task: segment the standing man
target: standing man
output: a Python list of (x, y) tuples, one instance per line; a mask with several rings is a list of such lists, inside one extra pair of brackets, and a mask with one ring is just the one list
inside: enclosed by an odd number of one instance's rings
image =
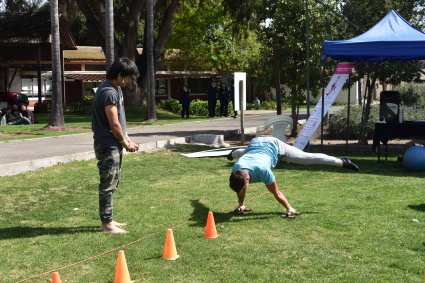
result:
[(94, 134), (94, 148), (96, 157), (98, 161), (99, 175), (100, 179), (99, 186), (99, 209), (100, 219), (102, 223), (101, 230), (108, 233), (121, 234), (129, 232), (121, 228), (126, 224), (114, 221), (112, 217), (113, 208), (112, 205), (113, 195), (118, 186), (120, 180), (123, 149), (124, 148), (129, 152), (137, 152), (138, 146), (128, 137), (126, 129), (126, 119), (123, 100), (122, 88), (127, 86), (131, 82), (136, 80), (139, 74), (138, 69), (134, 62), (127, 58), (118, 58), (111, 66), (107, 73), (105, 81), (101, 83), (97, 90), (93, 101), (92, 112), (92, 130)]
[(217, 89), (216, 82), (214, 81), (212, 81), (210, 86), (209, 86), (207, 91), (208, 107), (209, 117), (215, 117), (216, 106), (217, 98)]
[(184, 88), (183, 89), (180, 94), (179, 102), (182, 106), (181, 116), (183, 119), (186, 115), (186, 118), (189, 118), (190, 102), (190, 95), (186, 85), (182, 87)]
[(226, 84), (223, 82), (221, 85), (220, 96), (219, 94), (220, 102), (220, 115), (226, 117), (228, 116), (228, 109), (230, 96), (230, 92)]
[(289, 202), (284, 195), (278, 188), (275, 176), (272, 171), (279, 161), (283, 160), (289, 162), (303, 164), (318, 164), (335, 166), (359, 172), (359, 168), (346, 157), (341, 159), (321, 153), (307, 153), (293, 146), (289, 145), (274, 137), (257, 137), (252, 140), (246, 149), (238, 149), (230, 153), (226, 158), (231, 161), (235, 157), (240, 157), (238, 161), (233, 165), (232, 172), (229, 178), (229, 184), (232, 190), (236, 192), (238, 200), (238, 205), (234, 212), (241, 213), (249, 210), (244, 204), (245, 197), (249, 184), (254, 183), (263, 182), (279, 203), (283, 205), (287, 212), (284, 216), (289, 217), (294, 217), (300, 214)]

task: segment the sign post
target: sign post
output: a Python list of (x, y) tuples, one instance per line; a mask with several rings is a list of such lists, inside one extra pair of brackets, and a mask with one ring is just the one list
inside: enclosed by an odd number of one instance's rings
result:
[(241, 134), (241, 143), (244, 144), (244, 110), (246, 110), (246, 73), (244, 72), (235, 72), (234, 75), (234, 104), (235, 111), (240, 111), (240, 119), (241, 123), (240, 124), (241, 130), (240, 128)]

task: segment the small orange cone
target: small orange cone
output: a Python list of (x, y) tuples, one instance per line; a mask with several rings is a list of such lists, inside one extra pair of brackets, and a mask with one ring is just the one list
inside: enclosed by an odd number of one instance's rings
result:
[(56, 271), (52, 273), (52, 281), (50, 282), (55, 283), (62, 283), (59, 273), (59, 272)]
[(211, 211), (209, 211), (207, 221), (205, 230), (204, 237), (205, 238), (213, 239), (218, 237), (219, 236), (217, 233), (214, 219), (213, 212)]
[(167, 229), (167, 234), (164, 248), (163, 255), (162, 257), (167, 260), (175, 260), (180, 257), (177, 254), (177, 252), (172, 229)]
[(130, 283), (133, 281), (131, 281), (128, 269), (126, 260), (125, 255), (123, 250), (120, 250), (118, 254), (118, 258), (117, 259), (115, 275), (114, 279), (114, 283)]

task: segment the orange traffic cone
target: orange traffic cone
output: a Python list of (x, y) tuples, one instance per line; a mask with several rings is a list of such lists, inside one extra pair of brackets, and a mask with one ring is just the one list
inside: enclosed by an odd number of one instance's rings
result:
[(163, 254), (163, 258), (167, 260), (175, 260), (180, 257), (177, 254), (177, 252), (174, 240), (173, 232), (172, 229), (167, 229), (167, 234), (164, 249)]
[(218, 237), (219, 236), (217, 233), (214, 219), (213, 212), (211, 211), (209, 211), (207, 221), (205, 230), (204, 237), (205, 238), (213, 239)]
[(52, 273), (52, 281), (50, 282), (55, 283), (62, 283), (59, 273), (59, 272), (56, 271)]
[(125, 255), (123, 250), (120, 250), (118, 254), (118, 258), (117, 259), (115, 275), (114, 279), (114, 283), (129, 283), (133, 282), (131, 281), (126, 261)]

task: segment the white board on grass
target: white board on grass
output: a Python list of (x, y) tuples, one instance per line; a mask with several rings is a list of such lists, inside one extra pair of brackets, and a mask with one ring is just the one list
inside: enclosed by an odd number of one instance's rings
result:
[(183, 156), (191, 158), (211, 157), (214, 157), (227, 156), (232, 150), (242, 148), (246, 148), (244, 147), (228, 147), (230, 148), (225, 148), (215, 149), (197, 152), (185, 154), (180, 154)]

